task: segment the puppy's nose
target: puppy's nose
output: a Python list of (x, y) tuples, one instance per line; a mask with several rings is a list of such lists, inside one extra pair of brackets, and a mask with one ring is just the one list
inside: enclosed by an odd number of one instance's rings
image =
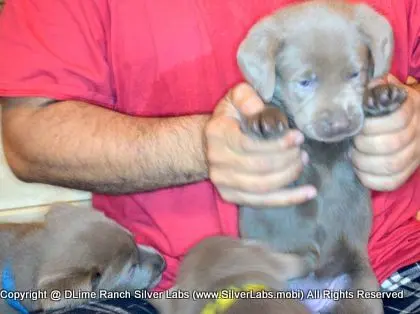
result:
[(139, 247), (139, 255), (140, 263), (143, 265), (147, 265), (155, 272), (160, 274), (161, 273), (165, 270), (166, 266), (166, 264), (165, 260), (159, 252), (153, 248), (144, 246)]
[(326, 110), (321, 113), (319, 117), (323, 128), (325, 133), (333, 135), (339, 133), (346, 131), (350, 128), (351, 124), (348, 114), (345, 110), (339, 109), (333, 110)]
[(164, 258), (160, 255), (157, 255), (151, 259), (150, 263), (152, 266), (152, 267), (156, 272), (161, 273), (165, 270), (166, 266), (166, 262)]

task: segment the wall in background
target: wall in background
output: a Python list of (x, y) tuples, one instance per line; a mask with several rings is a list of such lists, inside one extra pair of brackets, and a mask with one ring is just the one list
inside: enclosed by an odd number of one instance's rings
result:
[[(83, 191), (73, 190), (43, 184), (25, 183), (16, 178), (10, 169), (4, 155), (2, 140), (0, 138), (0, 222), (5, 221), (17, 220), (18, 221), (35, 220), (44, 214), (50, 204), (57, 202), (81, 202), (86, 203), (90, 202), (91, 194)], [(1, 110), (0, 112), (0, 130), (1, 128)]]

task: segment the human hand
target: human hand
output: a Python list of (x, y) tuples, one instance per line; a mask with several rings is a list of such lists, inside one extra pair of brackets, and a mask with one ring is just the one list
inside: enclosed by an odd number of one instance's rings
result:
[(224, 200), (240, 205), (244, 205), (256, 208), (273, 207), (279, 207), (302, 203), (317, 196), (314, 186), (303, 186), (291, 188), (285, 187), (296, 180), (309, 159), (306, 152), (301, 151), (300, 146), (304, 140), (303, 134), (296, 130), (290, 130), (280, 139), (264, 141), (253, 139), (242, 132), (240, 126), (241, 116), (249, 116), (261, 111), (265, 105), (250, 85), (244, 83), (238, 85), (229, 91), (225, 97), (219, 102), (205, 130), (209, 171), (209, 177), (218, 190)]
[[(387, 82), (404, 86), (408, 93), (407, 99), (401, 107), (395, 112), (387, 116), (370, 118), (366, 119), (364, 127), (362, 131), (354, 140), (354, 147), (351, 152), (352, 160), (358, 177), (365, 186), (371, 189), (379, 191), (389, 191), (394, 190), (404, 184), (420, 164), (420, 91), (413, 88), (409, 85), (403, 85), (398, 79), (389, 74)], [(412, 77), (406, 84), (414, 84)]]

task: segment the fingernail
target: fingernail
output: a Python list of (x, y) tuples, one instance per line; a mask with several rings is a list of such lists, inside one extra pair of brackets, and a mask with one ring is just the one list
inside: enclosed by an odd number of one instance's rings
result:
[(297, 132), (295, 139), (295, 143), (296, 145), (300, 145), (304, 142), (304, 138), (303, 134), (299, 132), (298, 134)]
[(316, 197), (317, 193), (316, 189), (314, 188), (309, 188), (307, 192), (307, 197), (308, 199), (312, 199)]
[(309, 156), (307, 152), (306, 151), (302, 151), (301, 158), (302, 161), (304, 165), (307, 165), (309, 162)]

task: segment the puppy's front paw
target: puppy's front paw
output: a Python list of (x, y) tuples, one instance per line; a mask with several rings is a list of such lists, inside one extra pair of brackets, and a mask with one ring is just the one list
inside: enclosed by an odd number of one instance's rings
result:
[(391, 113), (395, 111), (403, 104), (407, 97), (407, 91), (403, 88), (393, 84), (383, 84), (375, 87), (367, 91), (365, 100), (364, 105), (364, 112), (367, 117), (374, 117), (383, 116)]
[(250, 117), (243, 119), (241, 127), (242, 127), (242, 131), (246, 134), (259, 139), (268, 139), (279, 138), (283, 136), (288, 127), (287, 118), (285, 114), (283, 114), (279, 108), (272, 106), (268, 106), (260, 112)]

